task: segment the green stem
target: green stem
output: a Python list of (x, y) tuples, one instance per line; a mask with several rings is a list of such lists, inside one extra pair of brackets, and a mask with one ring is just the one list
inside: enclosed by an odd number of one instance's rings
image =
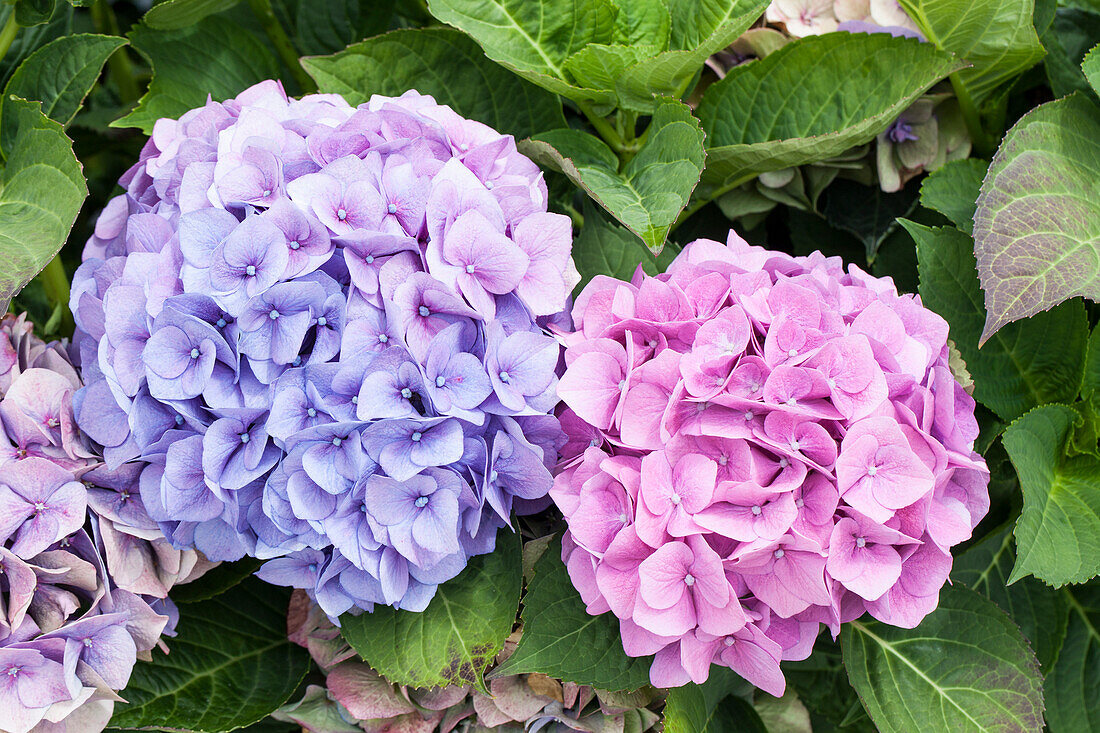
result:
[[(134, 74), (133, 66), (126, 47), (117, 50), (110, 58), (108, 62), (109, 75), (116, 85), (120, 99), (124, 104), (129, 105), (137, 101), (142, 94)], [(96, 0), (91, 10), (94, 25), (98, 33), (109, 35), (122, 36), (117, 18), (106, 0)]]
[(291, 40), (275, 15), (272, 5), (271, 0), (249, 0), (249, 5), (281, 59), (288, 68), (303, 93), (310, 93), (317, 90), (316, 84), (301, 65), (298, 53)]
[(19, 30), (19, 26), (15, 19), (15, 10), (12, 8), (6, 23), (0, 31), (0, 58), (6, 55)]
[(689, 202), (688, 206), (682, 211), (670, 229), (670, 233), (675, 230), (689, 218), (708, 204), (730, 191), (757, 177), (758, 176), (749, 174), (741, 177), (710, 192), (704, 197), (697, 198)]
[(68, 307), (70, 292), (69, 280), (59, 253), (51, 260), (37, 277), (40, 281), (50, 302), (54, 305), (54, 316), (49, 319), (52, 323), (57, 317), (60, 312), (60, 326), (66, 335), (71, 333), (75, 326), (71, 313)]
[(579, 230), (583, 229), (584, 223), (584, 216), (579, 212), (570, 204), (563, 204), (562, 207), (564, 211), (570, 218), (574, 227), (579, 231)]
[(956, 73), (949, 76), (952, 85), (956, 95), (971, 141), (978, 156), (987, 158), (992, 155), (996, 147), (992, 138), (985, 130), (982, 124), (981, 116), (967, 88)]
[(588, 103), (578, 102), (577, 104), (578, 108), (584, 115), (604, 140), (616, 153), (621, 155), (626, 149), (623, 139), (607, 119), (596, 114)]

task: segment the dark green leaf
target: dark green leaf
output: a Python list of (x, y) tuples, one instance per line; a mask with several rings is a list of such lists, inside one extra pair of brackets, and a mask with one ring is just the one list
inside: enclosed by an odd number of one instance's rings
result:
[(178, 604), (188, 604), (208, 600), (229, 590), (241, 583), (261, 566), (262, 562), (253, 558), (246, 558), (233, 562), (224, 562), (207, 572), (198, 579), (185, 584), (176, 586), (171, 593), (172, 600)]
[(915, 629), (904, 629), (870, 621), (855, 621), (843, 627), (841, 642), (848, 676), (881, 733), (911, 733), (915, 731), (1041, 731), (1043, 724), (1042, 680), (1035, 657), (1018, 628), (1006, 614), (981, 595), (961, 585), (947, 586), (940, 593), (939, 607)]
[(783, 666), (789, 690), (795, 690), (811, 714), (814, 732), (843, 730), (847, 733), (875, 733), (875, 729), (861, 704), (844, 671), (839, 644), (832, 639), (827, 630), (819, 634), (810, 657), (805, 660), (785, 662)]
[(518, 608), (522, 576), (519, 539), (503, 529), (497, 539), (497, 549), (492, 553), (473, 557), (460, 575), (438, 587), (437, 592), (424, 612), (416, 613), (378, 605), (373, 612), (354, 616), (347, 614), (341, 617), (343, 636), (369, 664), (393, 683), (418, 687), (431, 687), (452, 684), (473, 686), (484, 691), (483, 672), (501, 649), (513, 626)]
[(1100, 460), (1088, 455), (1065, 458), (1064, 453), (1073, 429), (1080, 419), (1079, 412), (1065, 405), (1048, 404), (1031, 411), (1011, 424), (1003, 436), (1004, 445), (1019, 476), (1024, 505), (1014, 531), (1017, 545), (1017, 558), (1009, 583), (1031, 574), (1053, 586), (1087, 581), (1100, 571), (1100, 492), (1097, 488), (1100, 477)]
[(761, 60), (735, 67), (721, 80), (707, 89), (697, 111), (707, 135), (708, 160), (703, 182), (727, 190), (762, 173), (830, 158), (874, 138), (919, 96), (960, 64), (951, 56), (915, 39), (897, 38), (884, 34), (835, 33), (795, 40)]
[(973, 546), (955, 560), (952, 571), (952, 580), (961, 582), (990, 599), (1009, 615), (1031, 642), (1042, 671), (1048, 673), (1057, 658), (1065, 636), (1068, 610), (1061, 594), (1033, 578), (1024, 578), (1009, 586), (1008, 581), (1015, 559), (1012, 534), (1008, 527), (1003, 527)]
[(1100, 663), (1100, 585), (1093, 583), (1082, 587), (1066, 588), (1061, 591), (1070, 611), (1066, 639), (1056, 664), (1047, 676), (1045, 687), (1047, 722), (1052, 733), (1074, 733), (1097, 730), (1100, 726)]
[(986, 173), (987, 165), (984, 160), (973, 158), (951, 161), (925, 178), (920, 189), (920, 201), (924, 207), (937, 211), (947, 217), (961, 230), (971, 235), (973, 231), (973, 218), (982, 181)]
[(604, 213), (586, 200), (584, 212), (585, 224), (574, 241), (572, 253), (574, 261), (582, 277), (578, 289), (584, 287), (595, 275), (604, 275), (629, 282), (640, 263), (647, 273), (654, 275), (664, 271), (679, 251), (673, 246), (667, 246), (656, 258), (633, 233), (607, 218)]
[(309, 654), (286, 638), (286, 613), (291, 590), (270, 585), (252, 577), (225, 594), (187, 606), (181, 616), (177, 637), (167, 640), (171, 652), (167, 656), (154, 649), (152, 662), (137, 662), (127, 688), (120, 693), (129, 703), (116, 703), (112, 726), (123, 728), (152, 728), (219, 733), (249, 725), (266, 717), (290, 697), (310, 666)]
[(560, 129), (536, 135), (524, 144), (524, 152), (538, 162), (564, 173), (625, 226), (636, 234), (654, 251), (660, 251), (671, 226), (685, 206), (702, 170), (704, 161), (703, 134), (696, 119), (684, 104), (671, 100), (663, 100), (654, 111), (645, 145), (619, 172), (619, 159), (603, 142), (591, 135), (573, 129)]
[[(54, 14), (47, 23), (27, 28), (20, 28), (8, 51), (0, 60), (0, 78), (6, 83), (17, 67), (32, 53), (46, 43), (72, 32), (73, 8), (66, 3), (61, 3), (56, 6)], [(12, 6), (0, 3), (0, 24), (5, 24), (15, 10)]]
[(163, 117), (176, 118), (188, 110), (203, 104), (209, 95), (218, 101), (229, 98), (255, 83), (278, 76), (278, 66), (272, 53), (261, 39), (242, 26), (215, 15), (186, 28), (172, 31), (159, 31), (142, 24), (137, 25), (129, 35), (133, 47), (148, 58), (154, 69), (154, 75), (148, 90), (131, 113), (112, 123), (113, 127), (137, 127), (149, 135), (156, 120)]
[(1100, 396), (1100, 329), (1094, 328), (1089, 340), (1081, 389), (1081, 396), (1086, 399), (1095, 396)]
[[(299, 3), (296, 26), (299, 50), (304, 54), (321, 54), (338, 52), (350, 44), (386, 31), (389, 27), (396, 0), (327, 0), (320, 3), (307, 1)], [(390, 70), (401, 70), (398, 65)]]
[(143, 17), (143, 21), (148, 27), (163, 31), (183, 29), (195, 24), (210, 15), (220, 13), (237, 5), (242, 0), (168, 0), (152, 7)]
[(39, 103), (9, 97), (3, 104), (5, 118), (11, 132), (10, 142), (3, 151), (7, 161), (0, 178), (0, 312), (6, 310), (9, 300), (56, 255), (64, 243), (87, 194), (87, 188), (80, 165), (72, 151), (72, 144), (60, 125), (41, 114)]
[(535, 566), (534, 576), (524, 598), (523, 623), (524, 633), (515, 652), (491, 673), (492, 677), (538, 672), (559, 679), (610, 690), (633, 690), (648, 684), (651, 658), (628, 658), (623, 651), (618, 621), (611, 613), (591, 617), (570, 579), (561, 557), (561, 539), (552, 542)]
[(449, 105), (458, 113), (520, 138), (565, 125), (560, 101), (553, 95), (519, 78), (486, 58), (479, 47), (467, 36), (452, 29), (433, 28), (417, 30), (399, 30), (359, 43), (331, 56), (305, 58), (302, 63), (322, 91), (340, 93), (352, 104), (364, 103), (373, 94), (396, 96), (411, 88), (435, 97), (438, 102)]
[(897, 218), (909, 215), (916, 206), (918, 193), (918, 184), (912, 181), (900, 191), (893, 193), (885, 193), (876, 185), (868, 186), (846, 179), (840, 179), (827, 189), (827, 197), (823, 212), (831, 225), (854, 235), (864, 244), (867, 262), (874, 262), (880, 245), (897, 227)]
[(951, 326), (951, 336), (960, 351), (975, 382), (975, 398), (993, 410), (1005, 422), (1011, 421), (1033, 407), (1051, 402), (1070, 401), (1076, 396), (1082, 377), (1088, 334), (1087, 321), (1083, 305), (1078, 301), (1069, 302), (1027, 320), (1011, 324), (997, 333), (979, 350), (978, 340), (985, 318), (972, 248), (972, 239), (952, 227), (932, 228), (904, 220), (902, 224), (916, 241), (921, 296), (924, 304), (944, 317)]
[[(717, 684), (724, 678), (720, 675), (713, 675), (703, 686), (690, 684), (669, 691), (663, 718), (665, 733), (769, 733), (759, 715), (748, 701), (736, 695), (715, 695)], [(717, 701), (707, 699), (717, 697)]]
[(1083, 95), (1079, 94), (1034, 108), (1009, 131), (989, 168), (977, 205), (974, 230), (975, 250), (988, 316), (982, 337), (983, 341), (1006, 324), (1035, 314), (1077, 295), (1100, 300), (1100, 156), (1100, 109)]
[(56, 0), (12, 0), (16, 21), (21, 27), (30, 27), (46, 23), (55, 12)]
[(1043, 61), (1050, 85), (1055, 97), (1065, 96), (1075, 91), (1094, 93), (1082, 70), (1081, 65), (1086, 53), (1100, 41), (1100, 14), (1072, 8), (1060, 8), (1056, 13), (1053, 24), (1041, 37), (1048, 54)]

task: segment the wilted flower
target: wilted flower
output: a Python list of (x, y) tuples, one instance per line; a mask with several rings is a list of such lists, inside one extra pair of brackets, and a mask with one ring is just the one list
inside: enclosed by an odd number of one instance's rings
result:
[(567, 409), (561, 424), (571, 436), (551, 495), (569, 522), (562, 555), (590, 613), (613, 612), (620, 620), (624, 649), (630, 656), (656, 655), (650, 679), (658, 687), (705, 681), (712, 663), (728, 666), (765, 691), (781, 696), (785, 685), (779, 661), (806, 658), (822, 623), (837, 634), (840, 624), (868, 612), (885, 623), (912, 628), (935, 607), (951, 566), (950, 547), (966, 539), (988, 509), (988, 471), (972, 445), (978, 433), (973, 401), (951, 374), (947, 323), (912, 296), (898, 295), (889, 279), (874, 279), (852, 265), (846, 274), (839, 258), (795, 257), (750, 246), (731, 232), (727, 246), (703, 239), (686, 246), (665, 274), (650, 278), (639, 270), (630, 284), (598, 276), (581, 293), (572, 312), (577, 332), (563, 335), (567, 368), (558, 387)]
[(6, 733), (34, 731), (100, 731), (107, 725), (119, 690), (125, 687), (136, 659), (147, 656), (169, 624), (169, 617), (154, 610), (149, 603), (166, 597), (168, 588), (205, 568), (194, 551), (182, 552), (169, 547), (142, 508), (137, 487), (138, 472), (129, 466), (113, 472), (105, 471), (82, 435), (74, 428), (73, 401), (81, 381), (61, 343), (47, 344), (35, 337), (26, 319), (9, 315), (0, 320), (0, 711), (0, 729)]
[(397, 99), (377, 97), (355, 109), (333, 94), (289, 100), (277, 82), (264, 82), (223, 103), (210, 103), (175, 120), (159, 120), (138, 164), (121, 179), (127, 190), (103, 211), (74, 281), (72, 303), (88, 384), (77, 396), (77, 421), (102, 447), (112, 470), (134, 459), (144, 466), (139, 487), (145, 506), (174, 547), (195, 547), (213, 561), (251, 556), (270, 560), (258, 574), (268, 581), (307, 589), (331, 617), (380, 602), (420, 611), (440, 584), (460, 572), (469, 556), (490, 551), (510, 516), (546, 506), (553, 462), (564, 438), (553, 416), (559, 346), (535, 321), (561, 312), (578, 276), (570, 258), (571, 227), (568, 218), (546, 212), (546, 187), (536, 165), (517, 153), (514, 141), (413, 91)]
[(876, 151), (877, 170), (882, 190), (888, 192), (898, 191), (911, 179), (921, 173), (936, 170), (946, 162), (967, 157), (972, 149), (965, 123), (956, 99), (945, 95), (929, 95), (918, 100), (904, 112), (877, 138)]
[[(490, 695), (460, 685), (422, 690), (393, 684), (362, 661), (320, 609), (303, 595), (293, 596), (287, 622), (291, 640), (308, 649), (326, 677), (325, 686), (309, 685), (302, 699), (284, 706), (273, 717), (298, 724), (311, 733), (420, 733), (479, 733), (492, 730), (567, 733), (574, 731), (633, 731), (645, 733), (659, 729), (659, 716), (654, 710), (662, 701), (657, 691), (649, 687), (630, 693), (611, 693), (538, 674), (525, 674), (495, 678), (488, 682)], [(499, 665), (513, 653), (521, 637), (519, 631), (509, 638), (496, 660)]]

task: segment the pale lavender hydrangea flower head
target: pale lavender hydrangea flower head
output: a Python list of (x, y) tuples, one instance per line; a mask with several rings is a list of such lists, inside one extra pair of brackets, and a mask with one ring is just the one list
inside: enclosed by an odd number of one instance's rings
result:
[(841, 624), (867, 613), (886, 623), (911, 629), (935, 608), (951, 567), (950, 547), (966, 540), (989, 507), (987, 466), (973, 448), (978, 432), (973, 400), (951, 374), (947, 323), (910, 295), (899, 295), (891, 282), (819, 254), (798, 258), (750, 246), (731, 232), (727, 245), (702, 239), (687, 245), (664, 274), (650, 278), (639, 270), (630, 284), (598, 276), (579, 296), (572, 312), (577, 331), (563, 335), (567, 367), (558, 387), (566, 408), (561, 422), (569, 437), (551, 495), (569, 522), (562, 557), (591, 614), (611, 611), (619, 618), (625, 651), (632, 656), (656, 655), (650, 678), (659, 687), (705, 681), (712, 663), (730, 667), (757, 686), (777, 696), (785, 689), (779, 661), (806, 658), (822, 623), (836, 635)]
[(87, 385), (75, 398), (77, 422), (103, 450), (109, 469), (140, 462), (140, 500), (174, 547), (195, 547), (213, 561), (249, 555), (269, 560), (259, 573), (267, 581), (306, 589), (332, 618), (381, 603), (417, 610), (426, 607), (437, 585), (460, 572), (469, 556), (490, 551), (510, 516), (547, 506), (552, 466), (565, 439), (553, 416), (559, 347), (541, 326), (563, 310), (579, 277), (570, 258), (571, 228), (569, 218), (546, 212), (547, 190), (538, 167), (516, 151), (514, 140), (414, 92), (353, 107), (331, 94), (289, 100), (277, 82), (264, 82), (223, 103), (210, 102), (176, 120), (159, 120), (139, 162), (120, 181), (127, 191), (107, 205), (85, 250), (71, 300)]

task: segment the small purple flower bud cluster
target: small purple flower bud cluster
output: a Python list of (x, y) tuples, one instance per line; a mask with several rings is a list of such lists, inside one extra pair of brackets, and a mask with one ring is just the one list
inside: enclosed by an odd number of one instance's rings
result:
[(145, 463), (140, 482), (144, 504), (175, 547), (195, 547), (213, 561), (250, 555), (271, 560), (258, 573), (267, 581), (307, 589), (331, 617), (380, 603), (416, 610), (424, 609), (438, 584), (460, 573), (469, 556), (490, 551), (513, 512), (530, 512), (549, 504), (550, 470), (565, 439), (553, 415), (559, 347), (541, 326), (563, 310), (578, 276), (570, 258), (571, 226), (567, 217), (546, 212), (547, 191), (538, 167), (516, 151), (514, 140), (414, 92), (353, 107), (331, 94), (289, 100), (277, 82), (264, 82), (223, 103), (210, 102), (176, 120), (159, 120), (139, 162), (120, 181), (126, 190), (103, 210), (74, 283), (71, 301), (87, 383), (76, 402), (78, 424), (102, 447), (111, 467), (135, 460)]
[(884, 623), (911, 628), (935, 608), (952, 564), (950, 548), (968, 538), (989, 507), (987, 465), (972, 448), (978, 433), (973, 401), (949, 369), (948, 324), (911, 295), (898, 295), (890, 279), (878, 279), (818, 253), (801, 258), (750, 246), (731, 232), (728, 245), (701, 239), (686, 246), (663, 276), (647, 277), (639, 270), (631, 284), (598, 277), (581, 293), (572, 312), (578, 331), (565, 336), (567, 368), (559, 385), (569, 443), (551, 495), (570, 523), (562, 551), (572, 579), (593, 614), (611, 610), (620, 620), (625, 651), (632, 656), (656, 655), (650, 680), (661, 687), (706, 681), (712, 663), (732, 668), (758, 687), (778, 696), (785, 687), (779, 662), (808, 657), (822, 623), (838, 634), (840, 625), (867, 612)]
[(7, 733), (34, 731), (100, 731), (108, 723), (117, 694), (126, 685), (136, 658), (146, 657), (170, 624), (173, 608), (165, 598), (169, 586), (196, 572), (197, 553), (182, 553), (167, 546), (137, 499), (137, 472), (109, 472), (97, 467), (98, 460), (74, 426), (72, 402), (81, 380), (61, 345), (36, 339), (24, 317), (8, 316), (0, 320), (0, 728)]

